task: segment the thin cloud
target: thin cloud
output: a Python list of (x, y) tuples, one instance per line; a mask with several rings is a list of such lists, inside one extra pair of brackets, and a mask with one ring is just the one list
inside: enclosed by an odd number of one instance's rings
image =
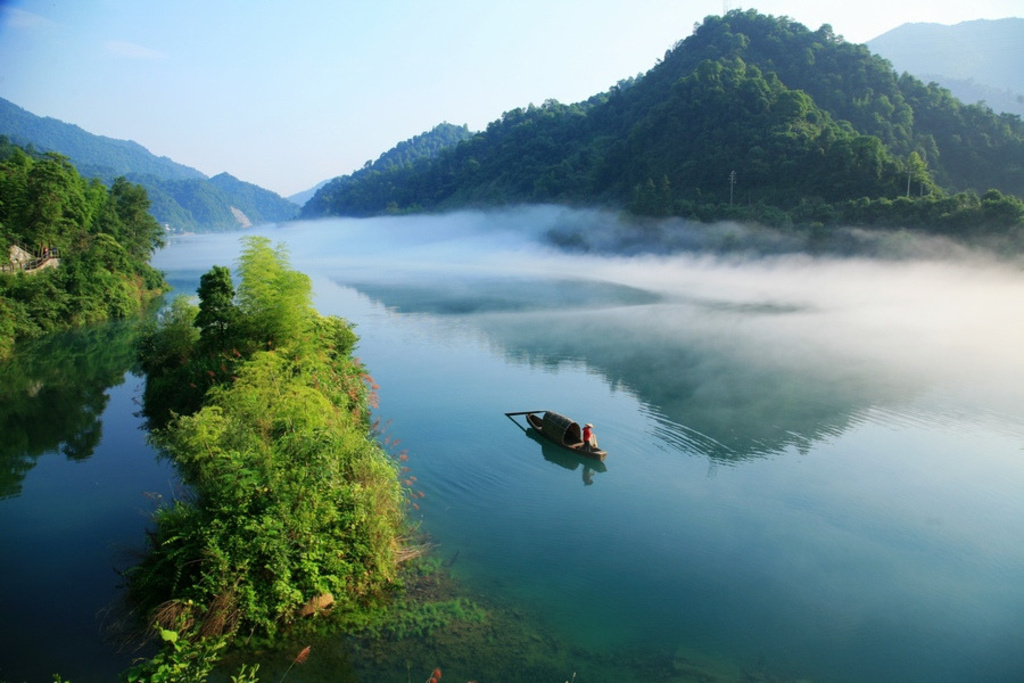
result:
[(160, 51), (149, 48), (127, 41), (118, 41), (108, 41), (105, 45), (106, 50), (110, 53), (120, 57), (154, 61), (161, 61), (167, 59), (167, 54)]
[(55, 23), (40, 15), (17, 8), (11, 7), (0, 7), (0, 22), (4, 26), (9, 28), (24, 29), (31, 29), (53, 25)]

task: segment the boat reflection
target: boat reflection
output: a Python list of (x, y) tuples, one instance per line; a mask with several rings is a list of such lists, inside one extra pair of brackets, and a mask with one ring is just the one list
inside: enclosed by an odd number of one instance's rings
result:
[(525, 434), (532, 440), (538, 443), (541, 447), (544, 459), (568, 470), (575, 470), (582, 467), (582, 478), (584, 485), (592, 485), (594, 473), (602, 473), (608, 471), (604, 462), (576, 454), (553, 444), (531, 427), (524, 430)]

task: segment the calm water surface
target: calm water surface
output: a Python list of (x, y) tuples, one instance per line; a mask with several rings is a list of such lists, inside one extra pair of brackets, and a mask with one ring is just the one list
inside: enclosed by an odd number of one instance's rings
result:
[[(319, 310), (355, 321), (361, 340), (358, 351), (381, 387), (380, 415), (410, 455), (409, 465), (424, 496), (416, 513), (454, 573), (467, 584), (542, 614), (551, 632), (578, 652), (654, 651), (679, 662), (707, 659), (782, 676), (820, 681), (1018, 681), (1024, 679), (1024, 542), (1024, 274), (987, 263), (834, 261), (793, 257), (752, 260), (673, 255), (621, 257), (560, 253), (543, 246), (542, 234), (610, 221), (601, 215), (536, 208), (518, 212), (293, 224), (263, 231), (274, 240), (288, 243), (294, 267), (311, 276)], [(20, 558), (4, 577), (5, 640), (44, 640), (82, 648), (81, 634), (54, 634), (54, 609), (82, 612), (117, 595), (113, 588), (87, 606), (61, 599), (69, 582), (82, 581), (50, 548), (75, 538), (67, 554), (94, 554), (89, 572), (114, 565), (113, 548), (140, 536), (145, 490), (167, 490), (169, 473), (149, 459), (132, 414), (138, 379), (110, 389), (100, 448), (84, 463), (53, 453), (37, 457), (17, 492), (0, 501), (3, 556)], [(505, 411), (553, 409), (593, 423), (608, 458), (603, 472), (536, 443), (503, 415)], [(192, 292), (211, 265), (235, 265), (239, 234), (178, 239), (157, 258), (178, 290)], [(602, 672), (574, 660), (548, 680), (602, 680)], [(294, 680), (333, 680), (296, 666)], [(130, 453), (139, 472), (131, 474), (117, 454)], [(104, 513), (119, 519), (117, 533), (104, 529)], [(445, 671), (462, 681), (481, 673)]]
[(130, 566), (144, 544), (143, 534), (157, 498), (173, 494), (175, 477), (167, 463), (156, 460), (136, 415), (143, 379), (130, 373), (135, 335), (130, 325), (111, 324), (53, 337), (21, 348), (17, 361), (0, 369), (0, 423), (3, 435), (0, 456), (0, 681), (50, 681), (56, 672), (75, 681), (113, 681), (132, 662), (132, 651), (121, 649), (111, 631), (115, 620), (111, 608), (118, 602), (120, 579), (115, 570)]

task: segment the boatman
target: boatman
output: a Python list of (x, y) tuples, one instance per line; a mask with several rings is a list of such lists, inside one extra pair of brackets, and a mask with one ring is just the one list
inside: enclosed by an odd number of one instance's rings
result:
[(589, 451), (593, 451), (598, 449), (597, 439), (593, 432), (593, 423), (587, 423), (584, 427), (583, 434), (584, 448)]

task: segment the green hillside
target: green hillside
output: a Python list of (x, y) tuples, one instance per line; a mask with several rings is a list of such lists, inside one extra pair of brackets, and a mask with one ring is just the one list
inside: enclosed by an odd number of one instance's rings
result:
[(887, 61), (835, 35), (827, 24), (815, 32), (788, 20), (740, 10), (707, 19), (648, 72), (578, 104), (567, 105), (552, 101), (507, 112), (480, 134), (410, 164), (351, 175), (322, 190), (307, 205), (305, 215), (367, 215), (396, 211), (543, 202), (610, 206), (648, 215), (675, 215), (706, 220), (726, 217), (775, 224), (826, 224), (846, 219), (873, 225), (933, 225), (950, 233), (980, 222), (996, 230), (1020, 230), (1022, 203), (1006, 195), (1024, 195), (1024, 127), (1018, 117), (1000, 116), (982, 106), (961, 104), (948, 91), (896, 73)]
[(334, 206), (352, 191), (360, 192), (370, 187), (373, 195), (362, 200), (368, 205), (387, 207), (390, 200), (389, 194), (396, 179), (410, 175), (421, 164), (437, 158), (443, 151), (473, 137), (467, 126), (457, 126), (447, 123), (442, 123), (427, 132), (400, 143), (380, 156), (376, 161), (367, 163), (363, 168), (350, 175), (335, 178), (316, 191), (302, 209), (302, 217), (315, 217), (334, 214)]
[(52, 118), (36, 116), (0, 97), (0, 132), (17, 144), (64, 155), (86, 176), (98, 178), (109, 186), (117, 177), (123, 177), (146, 188), (151, 202), (150, 212), (157, 221), (176, 231), (232, 230), (251, 224), (289, 220), (297, 215), (299, 207), (274, 193), (224, 174), (209, 178), (197, 170), (177, 163), (165, 157), (156, 157), (138, 143), (94, 135), (78, 127)]

